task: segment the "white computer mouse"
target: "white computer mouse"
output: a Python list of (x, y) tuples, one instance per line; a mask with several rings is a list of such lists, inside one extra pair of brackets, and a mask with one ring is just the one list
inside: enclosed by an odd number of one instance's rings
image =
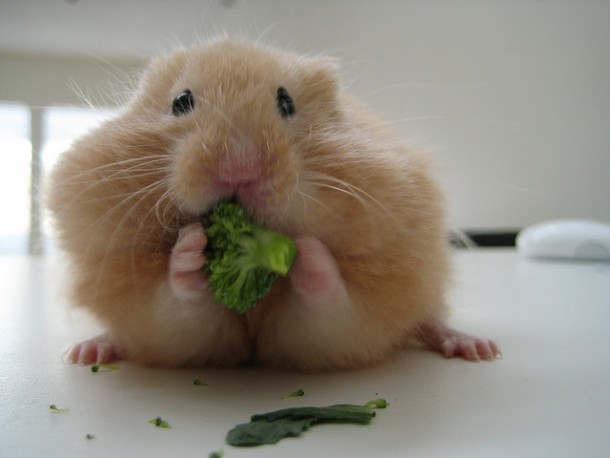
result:
[(563, 220), (553, 220), (533, 225), (524, 229), (519, 233), (516, 241), (518, 252), (526, 257), (602, 261), (610, 261), (610, 224), (590, 220), (578, 219), (565, 219)]

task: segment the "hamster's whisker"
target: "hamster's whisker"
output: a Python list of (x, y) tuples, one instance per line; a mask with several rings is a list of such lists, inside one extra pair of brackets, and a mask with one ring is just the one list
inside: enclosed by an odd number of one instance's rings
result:
[(439, 115), (421, 115), (419, 116), (407, 117), (379, 123), (380, 126), (392, 126), (398, 124), (407, 122), (428, 121), (450, 121), (467, 122), (481, 124), (486, 124), (506, 126), (522, 126), (526, 123), (518, 121), (505, 121), (490, 119), (470, 117), (451, 116)]
[(155, 169), (157, 170), (144, 171), (140, 171), (136, 173), (132, 173), (125, 177), (118, 177), (120, 176), (112, 177), (107, 178), (109, 179), (104, 178), (94, 184), (93, 186), (98, 185), (104, 183), (109, 183), (113, 181), (118, 182), (127, 181), (133, 179), (137, 179), (149, 177), (159, 176), (164, 171), (161, 169)]
[[(151, 229), (148, 221), (149, 217), (153, 212), (161, 230), (165, 233), (171, 233), (177, 229), (178, 225), (175, 221), (173, 226), (168, 222), (167, 213), (173, 212), (176, 216), (174, 219), (178, 221), (180, 212), (176, 213), (176, 209), (172, 207), (174, 203), (172, 197), (172, 193), (168, 186), (167, 180), (164, 179), (159, 181), (159, 187), (165, 190), (159, 198), (155, 199), (155, 203), (142, 218), (133, 237), (134, 243), (131, 244), (131, 250), (130, 250), (132, 282), (137, 285), (138, 273), (138, 269), (137, 262), (139, 250), (137, 248), (139, 241), (146, 240), (149, 244), (151, 240), (146, 235)], [(150, 250), (151, 252), (164, 250), (163, 243), (164, 237), (158, 237), (155, 247), (146, 245), (145, 248)], [(163, 210), (160, 210), (162, 203), (165, 203)], [(144, 237), (139, 237), (142, 232)], [(150, 193), (155, 191), (151, 188)]]
[[(366, 208), (370, 208), (372, 204), (385, 214), (389, 218), (397, 223), (397, 230), (401, 231), (405, 230), (401, 224), (396, 220), (396, 217), (389, 208), (369, 193), (357, 186), (346, 181), (325, 173), (320, 172), (308, 171), (307, 174), (310, 179), (308, 183), (312, 185), (344, 193), (351, 196)], [(365, 213), (371, 221), (376, 221), (372, 212)]]
[(134, 163), (138, 166), (153, 164), (159, 162), (169, 162), (170, 158), (165, 155), (151, 155), (149, 156), (141, 156), (133, 158), (127, 158), (105, 163), (70, 176), (64, 181), (70, 181), (84, 175), (100, 171), (105, 171), (113, 167), (117, 167), (116, 171), (126, 171), (130, 170), (121, 167)]
[(361, 188), (346, 181), (325, 173), (317, 172), (308, 172), (308, 175), (314, 180), (309, 183), (317, 186), (342, 192), (353, 197), (366, 206), (371, 203), (373, 203), (386, 213), (390, 213), (386, 206), (370, 194)]
[(320, 188), (324, 188), (332, 190), (343, 193), (352, 197), (353, 197), (361, 203), (364, 204), (368, 204), (362, 196), (360, 196), (355, 192), (348, 188), (347, 189), (337, 186), (322, 182), (317, 182), (313, 181), (309, 183)]
[[(167, 182), (163, 185), (166, 189), (164, 192), (155, 203), (153, 207), (157, 221), (163, 230), (168, 231), (175, 229), (175, 227), (168, 224), (169, 219), (168, 215), (182, 214), (182, 210), (175, 204), (176, 200), (172, 191), (169, 187)], [(163, 210), (160, 209), (163, 204)]]
[[(81, 194), (102, 183), (109, 182), (116, 179), (127, 180), (130, 178), (144, 176), (143, 172), (150, 174), (170, 170), (171, 165), (168, 158), (164, 156), (160, 156), (151, 160), (150, 158), (144, 158), (116, 161), (93, 168), (74, 175), (58, 184), (68, 183), (81, 180), (88, 182), (101, 172), (112, 171), (113, 173), (107, 176), (103, 176), (100, 180), (95, 180), (88, 186), (81, 190)], [(127, 168), (121, 168), (122, 166), (133, 162), (140, 162)], [(165, 167), (152, 166), (158, 163), (166, 163)], [(117, 167), (113, 170), (112, 167)], [(132, 173), (135, 171), (139, 173)]]
[[(106, 194), (98, 198), (83, 200), (82, 196), (96, 187), (115, 181), (122, 181), (129, 182), (130, 179), (152, 176), (160, 174), (164, 174), (170, 170), (170, 165), (169, 163), (164, 167), (149, 168), (150, 161), (144, 164), (140, 164), (132, 166), (127, 169), (118, 169), (113, 173), (98, 180), (91, 180), (100, 171), (123, 162), (121, 160), (110, 164), (106, 164), (75, 175), (71, 179), (57, 184), (60, 186), (64, 183), (78, 179), (89, 184), (73, 197), (64, 208), (70, 208), (70, 204), (74, 203), (77, 200), (87, 203), (91, 203), (116, 198), (128, 192), (112, 195)], [(146, 170), (140, 170), (145, 164)], [(167, 158), (163, 157), (163, 162), (167, 161)], [(162, 159), (156, 159), (159, 163)], [(124, 162), (133, 162), (130, 160)]]
[[(158, 190), (164, 191), (160, 196), (155, 198), (155, 204), (145, 213), (141, 219), (136, 232), (133, 237), (132, 250), (133, 265), (132, 272), (134, 276), (136, 275), (135, 260), (137, 257), (136, 243), (140, 240), (146, 240), (149, 244), (151, 239), (145, 235), (140, 238), (139, 234), (143, 232), (145, 234), (149, 233), (151, 229), (151, 225), (148, 217), (154, 213), (155, 218), (161, 231), (166, 234), (170, 234), (173, 240), (176, 232), (181, 226), (181, 220), (184, 216), (184, 212), (177, 203), (177, 201), (174, 197), (174, 193), (167, 178), (163, 178), (157, 182), (158, 188), (152, 187), (148, 192), (149, 195)], [(155, 246), (146, 245), (145, 249), (152, 251), (160, 251), (165, 249), (164, 244), (165, 237), (158, 237)]]
[[(158, 180), (136, 191), (127, 191), (113, 195), (110, 199), (114, 200), (123, 197), (105, 211), (87, 227), (82, 231), (88, 232), (95, 228), (95, 231), (106, 230), (105, 223), (108, 219), (113, 217), (118, 211), (124, 211), (123, 216), (115, 226), (114, 233), (118, 229), (122, 229), (127, 221), (132, 215), (134, 211), (138, 209), (139, 204), (152, 193), (162, 188), (163, 184), (162, 180)], [(91, 199), (90, 202), (96, 202), (98, 199)], [(102, 199), (109, 199), (109, 197), (99, 198)], [(127, 204), (129, 207), (125, 208)], [(87, 204), (89, 201), (85, 201)], [(138, 199), (134, 202), (132, 201)]]
[(301, 198), (303, 203), (303, 207), (306, 213), (310, 211), (306, 201), (308, 199), (319, 205), (321, 207), (323, 207), (327, 209), (330, 209), (330, 207), (320, 200), (309, 194), (300, 190), (296, 191)]
[[(129, 207), (125, 209), (123, 216), (114, 227), (110, 235), (98, 273), (96, 283), (98, 283), (106, 266), (108, 258), (113, 251), (119, 236), (129, 231), (125, 231), (125, 227), (135, 212), (139, 211), (141, 202), (149, 198), (150, 194), (162, 188), (165, 184), (163, 180), (159, 180), (131, 194), (127, 195), (127, 198), (119, 202), (104, 213), (98, 221), (96, 231), (102, 230), (104, 227), (103, 221), (108, 218), (111, 218), (115, 212), (123, 209), (125, 205), (129, 203)], [(137, 235), (144, 229), (151, 229), (146, 224), (147, 215), (153, 210), (149, 209), (144, 218), (140, 221), (134, 234), (130, 246), (132, 260), (137, 252)], [(138, 198), (134, 202), (130, 203), (134, 198)]]

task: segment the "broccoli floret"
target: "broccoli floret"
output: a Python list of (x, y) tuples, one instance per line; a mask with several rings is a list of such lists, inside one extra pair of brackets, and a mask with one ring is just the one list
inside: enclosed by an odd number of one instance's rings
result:
[(205, 252), (206, 260), (204, 270), (208, 277), (210, 289), (213, 293), (216, 301), (243, 313), (269, 292), (271, 286), (277, 275), (286, 276), (296, 256), (296, 246), (293, 240), (257, 224), (250, 218), (242, 207), (235, 203), (223, 200), (218, 203), (204, 223), (207, 240)]

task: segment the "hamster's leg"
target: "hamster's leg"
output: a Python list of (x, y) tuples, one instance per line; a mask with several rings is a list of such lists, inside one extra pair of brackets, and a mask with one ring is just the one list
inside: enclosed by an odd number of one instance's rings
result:
[(125, 356), (122, 348), (119, 346), (110, 338), (105, 333), (98, 336), (75, 344), (66, 351), (65, 356), (68, 361), (73, 364), (80, 364), (84, 365), (95, 364), (103, 364), (124, 359)]
[(294, 241), (297, 245), (298, 254), (290, 272), (290, 278), (293, 291), (297, 294), (303, 304), (318, 307), (328, 304), (345, 304), (349, 299), (345, 284), (334, 258), (326, 246), (320, 240), (310, 237), (304, 237)]
[(172, 250), (169, 266), (169, 278), (172, 290), (177, 297), (181, 299), (194, 299), (201, 295), (206, 289), (207, 285), (207, 278), (203, 272), (203, 268), (205, 261), (203, 250), (208, 241), (200, 224), (192, 224), (185, 227), (180, 230), (176, 244)]
[(491, 340), (484, 338), (480, 338), (462, 333), (448, 327), (438, 320), (432, 320), (428, 322), (420, 324), (417, 329), (417, 336), (422, 342), (443, 355), (448, 358), (460, 356), (469, 361), (478, 361), (482, 360), (491, 361), (495, 359), (501, 358), (502, 354), (498, 346)]

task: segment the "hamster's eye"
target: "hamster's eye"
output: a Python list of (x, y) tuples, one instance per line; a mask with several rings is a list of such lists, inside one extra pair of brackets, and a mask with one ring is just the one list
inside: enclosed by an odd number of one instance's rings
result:
[(285, 88), (279, 87), (277, 91), (276, 99), (278, 108), (282, 117), (285, 118), (295, 115), (295, 106), (293, 100)]
[(185, 114), (193, 110), (195, 105), (195, 100), (193, 95), (190, 90), (187, 89), (181, 93), (174, 99), (172, 107), (172, 112), (174, 116), (180, 116)]

